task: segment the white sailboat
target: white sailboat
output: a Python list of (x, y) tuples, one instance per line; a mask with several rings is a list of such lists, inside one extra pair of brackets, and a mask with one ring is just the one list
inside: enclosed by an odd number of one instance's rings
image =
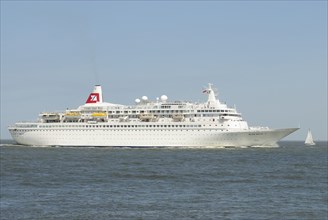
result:
[(313, 142), (313, 137), (310, 129), (309, 128), (305, 142), (306, 145), (315, 145), (314, 140)]

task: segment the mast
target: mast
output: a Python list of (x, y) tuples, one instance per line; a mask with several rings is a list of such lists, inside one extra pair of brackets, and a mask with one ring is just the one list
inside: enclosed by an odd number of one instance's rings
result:
[(220, 104), (219, 100), (217, 99), (213, 88), (212, 89), (212, 84), (210, 83), (208, 83), (208, 88), (204, 90), (203, 89), (203, 93), (207, 94), (208, 96), (208, 98), (207, 103), (209, 107), (215, 107), (219, 104)]

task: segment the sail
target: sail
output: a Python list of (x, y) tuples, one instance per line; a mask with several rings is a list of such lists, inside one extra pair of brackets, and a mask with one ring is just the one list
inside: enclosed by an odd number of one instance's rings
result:
[(305, 142), (306, 145), (315, 145), (314, 140), (313, 142), (313, 137), (310, 129), (309, 128), (308, 132)]

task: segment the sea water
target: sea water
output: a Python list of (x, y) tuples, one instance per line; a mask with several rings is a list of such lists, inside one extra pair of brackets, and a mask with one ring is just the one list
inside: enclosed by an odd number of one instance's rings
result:
[(327, 142), (320, 142), (315, 146), (309, 147), (300, 142), (281, 142), (280, 147), (268, 148), (191, 149), (163, 148), (144, 149), (140, 148), (94, 148), (72, 147), (28, 147), (2, 142), (0, 149), (1, 170), (0, 219), (166, 219), (321, 219), (328, 219), (328, 188), (327, 157), (328, 151)]

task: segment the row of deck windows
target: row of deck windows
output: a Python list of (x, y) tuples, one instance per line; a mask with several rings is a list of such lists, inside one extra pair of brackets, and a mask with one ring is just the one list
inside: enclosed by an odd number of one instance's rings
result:
[[(109, 114), (126, 114), (147, 113), (145, 112), (154, 113), (185, 113), (196, 112), (193, 110), (142, 110), (138, 111), (108, 111)], [(217, 110), (213, 109), (215, 110), (197, 110), (197, 112), (235, 112), (232, 110)]]
[[(207, 130), (206, 129), (202, 130), (196, 129), (164, 129), (166, 130), (158, 129), (134, 129), (130, 131), (134, 131), (136, 132), (141, 131), (178, 131), (184, 132), (182, 131), (191, 131), (206, 132), (211, 131), (209, 132), (216, 131), (230, 131), (227, 129)], [(44, 131), (50, 132), (57, 131), (59, 130), (51, 129), (32, 129), (34, 130), (26, 129), (19, 129), (17, 133), (16, 134), (20, 135), (25, 133), (23, 132), (37, 131), (35, 132)], [(90, 131), (89, 129), (85, 129), (79, 128), (81, 129), (74, 129), (70, 130), (70, 129), (64, 131), (70, 132), (71, 131), (86, 131), (84, 132)], [(104, 131), (123, 131), (119, 129), (107, 129), (105, 130), (101, 130)], [(70, 135), (69, 132), (68, 134)], [(263, 134), (258, 134), (261, 135)]]
[[(187, 113), (193, 112), (195, 111), (185, 110), (141, 110), (139, 111), (108, 111), (109, 114), (129, 114), (133, 113), (131, 114), (147, 113), (184, 113), (189, 112)], [(92, 113), (91, 111), (90, 113)]]
[(232, 110), (197, 110), (197, 112), (235, 112)]
[(54, 128), (58, 127), (63, 128), (79, 128), (83, 127), (90, 128), (128, 128), (149, 128), (162, 127), (167, 128), (173, 127), (171, 128), (186, 127), (192, 128), (195, 127), (201, 127), (201, 125), (41, 125), (40, 128)]

